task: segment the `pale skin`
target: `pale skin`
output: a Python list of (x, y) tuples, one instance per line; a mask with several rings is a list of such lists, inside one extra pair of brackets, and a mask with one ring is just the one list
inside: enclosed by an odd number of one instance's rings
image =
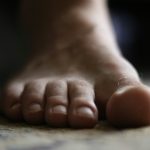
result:
[(121, 54), (114, 36), (109, 17), (106, 0), (23, 0), (21, 7), (21, 18), (23, 26), (31, 48), (31, 56), (26, 65), (16, 77), (8, 82), (3, 91), (3, 96), (1, 102), (1, 110), (6, 117), (16, 121), (23, 120), (31, 124), (37, 124), (46, 123), (54, 127), (90, 128), (94, 127), (98, 121), (105, 117), (110, 124), (117, 127), (136, 127), (150, 124), (150, 89), (142, 83), (135, 69)]

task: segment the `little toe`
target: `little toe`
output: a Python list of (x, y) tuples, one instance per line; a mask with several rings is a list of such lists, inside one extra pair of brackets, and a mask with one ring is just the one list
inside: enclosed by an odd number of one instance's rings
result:
[(45, 87), (46, 83), (43, 81), (37, 80), (39, 81), (32, 81), (26, 84), (24, 90), (22, 94), (22, 101), (23, 109), (22, 107), (23, 111), (24, 118), (28, 123), (35, 124), (39, 124), (43, 122), (44, 120), (44, 106), (45, 100), (44, 102)]
[(69, 108), (68, 117), (70, 126), (74, 128), (91, 128), (95, 126), (97, 122), (98, 116), (97, 109), (94, 102), (94, 98), (95, 96), (94, 91), (91, 85), (88, 83), (84, 81), (80, 81), (79, 80), (75, 81), (71, 81), (68, 83), (69, 87), (68, 86), (69, 92), (70, 104)]
[(108, 102), (107, 107), (107, 118), (109, 122), (113, 125), (117, 127), (136, 127), (140, 126), (149, 125), (150, 123), (150, 89), (147, 87), (143, 85), (139, 85), (137, 86), (126, 86), (119, 89), (114, 93)]
[(4, 114), (5, 115), (10, 119), (14, 120), (15, 121), (23, 120), (22, 119), (21, 106), (21, 102), (20, 97), (22, 93), (23, 89), (23, 87), (24, 87), (22, 83), (12, 83), (8, 85), (5, 89), (3, 93), (3, 98), (1, 102), (1, 109)]
[(67, 108), (68, 104), (67, 91), (67, 83), (65, 81), (59, 80), (55, 81), (55, 80), (48, 83), (46, 89), (46, 101), (45, 118), (46, 122), (50, 125), (54, 127), (63, 127), (67, 126)]

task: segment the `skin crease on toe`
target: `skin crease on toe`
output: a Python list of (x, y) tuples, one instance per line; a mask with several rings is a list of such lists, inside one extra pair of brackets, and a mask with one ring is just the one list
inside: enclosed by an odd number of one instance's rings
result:
[(68, 117), (70, 126), (76, 128), (89, 128), (94, 127), (96, 123), (98, 118), (97, 115), (97, 109), (94, 102), (95, 96), (94, 92), (93, 87), (91, 84), (86, 81), (79, 79), (81, 80), (77, 79), (79, 80), (70, 80), (68, 83), (69, 94), (70, 102), (69, 114)]
[(67, 126), (67, 117), (68, 101), (67, 86), (67, 82), (62, 80), (54, 80), (48, 83), (47, 84), (45, 94), (46, 103), (45, 110), (45, 119), (48, 124), (53, 126), (56, 127), (63, 127)]
[(17, 82), (13, 82), (15, 83), (8, 86), (4, 90), (2, 94), (1, 101), (1, 108), (2, 106), (1, 110), (4, 114), (5, 115), (10, 119), (15, 121), (19, 121), (22, 120), (21, 102), (20, 98), (23, 90), (23, 84)]

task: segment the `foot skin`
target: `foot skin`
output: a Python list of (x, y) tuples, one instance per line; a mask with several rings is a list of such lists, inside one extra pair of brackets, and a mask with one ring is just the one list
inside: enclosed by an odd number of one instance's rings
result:
[[(65, 41), (55, 36), (53, 40), (54, 45), (49, 45), (48, 48), (43, 47), (44, 51), (39, 49), (37, 54), (31, 59), (21, 73), (7, 84), (3, 93), (3, 98), (1, 102), (1, 108), (4, 114), (9, 118), (13, 120), (24, 120), (28, 123), (35, 124), (46, 123), (54, 127), (64, 127), (69, 126), (73, 128), (91, 128), (95, 126), (99, 118), (100, 120), (105, 117), (113, 125), (119, 127), (135, 127), (150, 124), (150, 89), (142, 84), (135, 70), (130, 63), (123, 58), (116, 47), (113, 40), (111, 40), (111, 34), (103, 35), (101, 28), (105, 29), (102, 25), (90, 19), (82, 21), (79, 21), (76, 27), (75, 33), (66, 32), (64, 37)], [(87, 29), (87, 32), (79, 34), (81, 32), (80, 28)], [(53, 29), (53, 35), (55, 35), (55, 30), (58, 35), (59, 30)], [(46, 45), (44, 41), (42, 45)], [(34, 48), (38, 48), (37, 44)], [(60, 22), (63, 28), (63, 23)], [(79, 27), (79, 32), (76, 31)], [(68, 22), (69, 17), (66, 19)], [(35, 39), (39, 41), (41, 39)], [(39, 47), (41, 48), (41, 42)]]

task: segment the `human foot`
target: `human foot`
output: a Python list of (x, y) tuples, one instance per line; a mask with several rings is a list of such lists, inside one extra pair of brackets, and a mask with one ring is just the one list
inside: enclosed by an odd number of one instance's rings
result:
[[(74, 6), (75, 7), (70, 6), (71, 9), (62, 13), (54, 13), (57, 15), (55, 20), (49, 13), (49, 8), (44, 8), (45, 15), (40, 19), (41, 15), (37, 20), (31, 19), (35, 22), (41, 22), (44, 24), (38, 24), (32, 33), (32, 45), (33, 49), (37, 51), (20, 74), (16, 78), (9, 82), (4, 91), (3, 99), (1, 104), (3, 113), (8, 117), (14, 120), (25, 119), (28, 123), (37, 124), (45, 122), (55, 127), (63, 127), (68, 125), (77, 128), (91, 128), (97, 123), (99, 110), (99, 118), (101, 119), (106, 116), (106, 118), (112, 125), (125, 127), (132, 126), (150, 125), (150, 89), (142, 84), (134, 68), (120, 55), (109, 26), (107, 14), (104, 10), (105, 4), (95, 0), (89, 2), (83, 0), (84, 3), (86, 2), (86, 8), (84, 4), (84, 12), (82, 11), (83, 7), (80, 3), (80, 7)], [(45, 0), (43, 5), (48, 6), (49, 2)], [(72, 5), (67, 2), (67, 6)], [(62, 16), (59, 14), (64, 14), (61, 20)], [(30, 24), (29, 28), (33, 28)], [(50, 38), (51, 43), (48, 42)]]

